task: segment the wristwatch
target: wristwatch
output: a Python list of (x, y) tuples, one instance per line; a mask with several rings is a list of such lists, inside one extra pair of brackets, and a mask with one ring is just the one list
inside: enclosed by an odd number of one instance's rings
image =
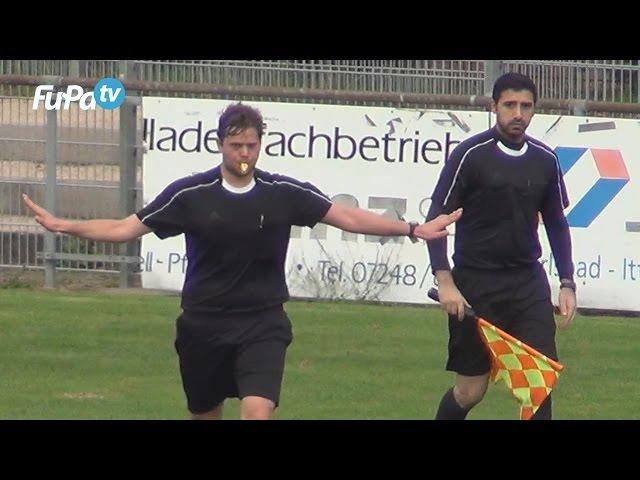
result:
[(409, 231), (407, 235), (410, 238), (415, 238), (414, 233), (414, 232), (416, 228), (419, 224), (416, 222), (408, 222), (409, 227)]
[(568, 288), (574, 291), (575, 293), (576, 289), (576, 284), (574, 281), (567, 279), (561, 279), (560, 284), (560, 288)]

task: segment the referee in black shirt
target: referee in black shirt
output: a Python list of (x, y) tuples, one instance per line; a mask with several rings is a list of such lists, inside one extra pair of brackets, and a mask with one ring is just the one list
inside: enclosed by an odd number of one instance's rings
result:
[(388, 219), (368, 211), (334, 204), (315, 186), (284, 176), (256, 169), (264, 126), (260, 112), (244, 104), (232, 104), (220, 116), (218, 128), (218, 143), (223, 163), (211, 170), (180, 179), (172, 183), (150, 203), (137, 213), (121, 220), (72, 221), (56, 218), (24, 196), (25, 205), (35, 214), (36, 221), (49, 230), (101, 241), (126, 242), (152, 231), (161, 239), (185, 233), (188, 264), (182, 291), (182, 313), (177, 320), (175, 347), (179, 357), (180, 371), (189, 411), (194, 419), (221, 419), (225, 398), (236, 397), (241, 398), (241, 418), (246, 419), (270, 419), (279, 401), (286, 349), (292, 340), (291, 324), (282, 307), (289, 297), (285, 279), (285, 259), (292, 225), (313, 227), (319, 221), (350, 232), (388, 236), (408, 235), (420, 239), (445, 238), (448, 232), (445, 227), (460, 218), (460, 210), (421, 225)]
[[(441, 305), (449, 314), (449, 356), (446, 369), (457, 373), (454, 385), (442, 399), (435, 419), (464, 419), (472, 407), (481, 401), (487, 389), (490, 369), (489, 357), (479, 336), (475, 319), (464, 316), (465, 303), (471, 305), (477, 314), (549, 357), (557, 360), (554, 315), (549, 283), (540, 261), (541, 251), (538, 235), (539, 214), (541, 214), (560, 277), (559, 308), (563, 318), (559, 324), (566, 328), (575, 315), (576, 301), (569, 228), (563, 210), (569, 205), (557, 158), (549, 146), (524, 134), (533, 116), (537, 96), (536, 87), (528, 77), (515, 73), (507, 73), (496, 80), (492, 96), (497, 125), (460, 143), (445, 164), (432, 196), (432, 204), (426, 219), (434, 219), (444, 212), (451, 212), (463, 206), (464, 212), (456, 225), (452, 271), (448, 263), (446, 238), (427, 241), (433, 271), (438, 285)], [(551, 419), (551, 399), (550, 395), (534, 415), (533, 419)]]

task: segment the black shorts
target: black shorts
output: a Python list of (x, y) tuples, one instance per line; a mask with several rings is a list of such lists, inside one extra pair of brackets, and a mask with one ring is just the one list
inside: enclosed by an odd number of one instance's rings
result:
[[(463, 268), (454, 268), (452, 273), (456, 286), (474, 309), (476, 314), (552, 359), (558, 360), (555, 339), (556, 327), (548, 280), (541, 264), (537, 263), (532, 266), (494, 271)], [(490, 371), (490, 357), (477, 329), (477, 321), (469, 317), (460, 322), (456, 316), (449, 315), (449, 356), (446, 369), (467, 376), (483, 375)]]
[(278, 406), (285, 361), (286, 350), (292, 339), (291, 323), (281, 305), (270, 309), (252, 312), (229, 314), (208, 314), (185, 312), (177, 318), (175, 347), (179, 357), (181, 377), (190, 412), (196, 414), (208, 412), (227, 398), (253, 396), (263, 397), (271, 400)]

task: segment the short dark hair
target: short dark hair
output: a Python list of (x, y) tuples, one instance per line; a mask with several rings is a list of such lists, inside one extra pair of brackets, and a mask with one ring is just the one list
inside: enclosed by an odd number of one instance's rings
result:
[(222, 142), (226, 136), (240, 133), (249, 128), (255, 128), (260, 139), (263, 134), (265, 126), (262, 115), (258, 109), (239, 103), (229, 105), (223, 112), (219, 119), (217, 134), (220, 141)]
[(533, 96), (534, 104), (537, 102), (537, 89), (531, 78), (519, 73), (513, 72), (509, 72), (501, 76), (495, 81), (493, 89), (492, 97), (495, 103), (497, 104), (502, 92), (509, 89), (517, 91), (527, 90), (531, 92)]

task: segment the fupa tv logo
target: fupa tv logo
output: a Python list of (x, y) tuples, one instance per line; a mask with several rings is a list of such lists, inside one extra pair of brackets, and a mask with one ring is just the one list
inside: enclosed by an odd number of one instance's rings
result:
[(97, 106), (107, 110), (112, 110), (121, 106), (124, 101), (126, 94), (123, 84), (119, 80), (112, 78), (104, 78), (99, 80), (95, 87), (92, 91), (85, 92), (82, 86), (74, 85), (68, 85), (66, 89), (56, 93), (53, 85), (41, 85), (37, 86), (34, 96), (33, 105), (33, 109), (38, 110), (40, 102), (44, 102), (45, 110), (69, 110), (71, 103), (76, 101), (81, 110), (95, 110)]
[(595, 163), (596, 175), (595, 182), (586, 193), (576, 204), (567, 215), (568, 226), (585, 228), (589, 227), (630, 180), (624, 160), (619, 150), (589, 148), (583, 147), (569, 147), (559, 146), (554, 149), (564, 176), (576, 165), (580, 165), (591, 160)]

